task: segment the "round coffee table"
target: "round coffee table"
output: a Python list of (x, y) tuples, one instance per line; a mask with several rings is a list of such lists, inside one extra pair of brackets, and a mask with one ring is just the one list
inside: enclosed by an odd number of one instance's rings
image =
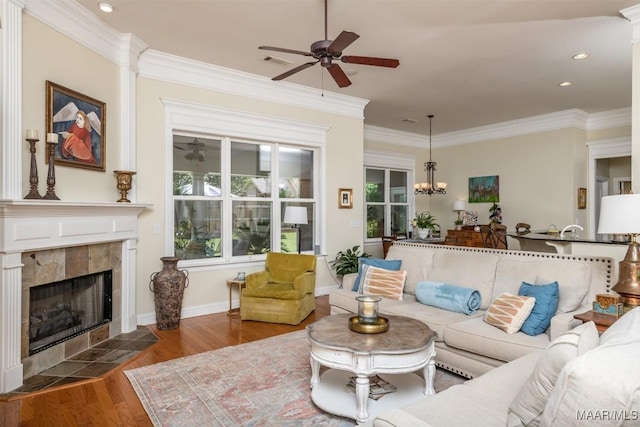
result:
[[(312, 374), (310, 383), (312, 388), (311, 396), (314, 403), (320, 408), (327, 412), (365, 422), (382, 411), (410, 403), (425, 395), (435, 394), (433, 383), (435, 372), (435, 332), (431, 331), (427, 325), (417, 320), (400, 316), (385, 316), (389, 321), (389, 331), (378, 334), (367, 334), (355, 332), (349, 329), (348, 320), (355, 314), (338, 314), (325, 317), (306, 327), (311, 347), (310, 358)], [(397, 387), (396, 391), (383, 395), (379, 400), (369, 399), (371, 377), (379, 374), (394, 374), (384, 376), (384, 380)], [(348, 378), (355, 376), (355, 400), (348, 395), (354, 396), (347, 388)], [(330, 368), (320, 375), (320, 366)], [(423, 379), (414, 372), (423, 370)]]

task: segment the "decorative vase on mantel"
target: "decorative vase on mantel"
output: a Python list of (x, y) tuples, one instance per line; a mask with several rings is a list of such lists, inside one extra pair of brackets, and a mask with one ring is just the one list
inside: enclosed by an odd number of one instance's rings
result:
[(417, 231), (418, 237), (421, 239), (425, 239), (429, 237), (430, 233), (431, 230), (428, 228), (418, 228)]
[(180, 318), (184, 289), (188, 287), (188, 271), (184, 270), (178, 270), (177, 265), (180, 258), (176, 257), (161, 257), (160, 259), (163, 263), (163, 268), (161, 272), (156, 272), (151, 275), (149, 287), (154, 294), (154, 299), (156, 315), (156, 322), (158, 330), (168, 330), (175, 329), (179, 327)]
[(132, 171), (117, 170), (113, 172), (115, 173), (117, 178), (117, 188), (120, 192), (121, 198), (116, 202), (121, 203), (130, 203), (130, 200), (127, 198), (128, 194), (132, 187), (132, 176), (136, 174), (136, 172)]

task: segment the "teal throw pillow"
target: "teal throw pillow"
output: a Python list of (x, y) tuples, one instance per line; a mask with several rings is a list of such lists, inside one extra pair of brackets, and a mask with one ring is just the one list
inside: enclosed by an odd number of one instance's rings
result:
[(559, 287), (557, 281), (544, 285), (533, 285), (522, 281), (518, 294), (522, 296), (529, 296), (535, 298), (535, 304), (531, 313), (525, 321), (520, 331), (528, 335), (534, 336), (542, 333), (546, 331), (550, 325), (551, 319), (555, 314), (558, 306), (559, 296)]
[(359, 266), (358, 275), (356, 279), (352, 288), (352, 291), (358, 292), (360, 288), (360, 285), (362, 273), (362, 265), (368, 265), (389, 270), (399, 271), (401, 267), (402, 260), (392, 260), (371, 258), (367, 258), (361, 257), (359, 260)]

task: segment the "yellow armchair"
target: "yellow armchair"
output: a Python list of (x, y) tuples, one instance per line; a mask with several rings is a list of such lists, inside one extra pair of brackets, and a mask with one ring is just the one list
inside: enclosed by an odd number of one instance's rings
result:
[(316, 259), (315, 255), (307, 255), (270, 252), (266, 256), (265, 271), (249, 274), (246, 278), (246, 285), (241, 294), (240, 315), (242, 320), (252, 320), (275, 323), (282, 323), (296, 325), (306, 318), (315, 308), (315, 293)]

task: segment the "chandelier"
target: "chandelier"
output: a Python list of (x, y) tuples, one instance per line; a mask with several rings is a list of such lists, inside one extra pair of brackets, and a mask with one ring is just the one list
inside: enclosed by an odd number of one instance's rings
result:
[(432, 161), (431, 154), (431, 144), (432, 122), (433, 115), (428, 115), (429, 121), (429, 160), (424, 163), (425, 171), (427, 175), (427, 179), (426, 182), (414, 183), (414, 194), (425, 194), (429, 195), (434, 194), (446, 194), (447, 182), (436, 182), (435, 180), (436, 162)]

